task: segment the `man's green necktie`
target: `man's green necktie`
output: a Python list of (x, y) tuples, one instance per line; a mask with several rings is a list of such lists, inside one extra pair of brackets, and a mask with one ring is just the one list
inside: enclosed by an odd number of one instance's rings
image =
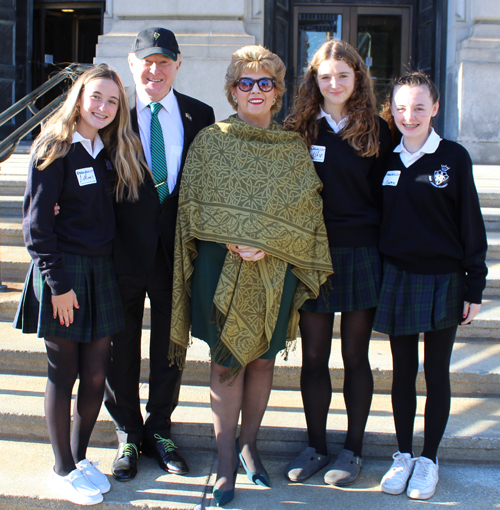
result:
[(148, 105), (150, 107), (152, 114), (151, 118), (150, 135), (152, 170), (157, 190), (159, 195), (160, 203), (163, 203), (169, 193), (167, 178), (168, 176), (165, 152), (164, 140), (161, 125), (157, 115), (163, 106), (159, 103), (153, 103), (153, 102)]

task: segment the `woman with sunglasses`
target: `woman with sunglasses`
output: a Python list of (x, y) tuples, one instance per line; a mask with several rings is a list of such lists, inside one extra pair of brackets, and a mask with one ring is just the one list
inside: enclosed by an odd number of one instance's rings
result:
[[(211, 350), (211, 401), (218, 452), (218, 471), (213, 493), (216, 504), (220, 507), (233, 499), (236, 474), (240, 460), (251, 482), (270, 488), (270, 480), (257, 451), (256, 440), (271, 389), (276, 354), (294, 340), (297, 332), (300, 306), (309, 297), (315, 297), (331, 272), (331, 264), (319, 192), (321, 185), (303, 140), (298, 134), (284, 131), (271, 117), (280, 110), (284, 90), (285, 66), (278, 56), (260, 46), (246, 46), (234, 53), (226, 75), (225, 95), (237, 114), (201, 131), (191, 145), (184, 169), (180, 195), (176, 234), (172, 326), (172, 359), (184, 358), (192, 323), (192, 335), (207, 342)], [(242, 416), (239, 439), (236, 433), (240, 411)]]
[(377, 247), (380, 224), (380, 187), (376, 185), (390, 147), (391, 137), (388, 125), (377, 114), (375, 97), (368, 69), (355, 49), (347, 43), (333, 40), (323, 44), (313, 57), (301, 84), (293, 115), (285, 121), (285, 128), (301, 133), (309, 146), (317, 172), (323, 183), (324, 214), (334, 271), (327, 286), (317, 299), (307, 301), (300, 311), (303, 362), (301, 374), (301, 388), (309, 439), (308, 447), (286, 467), (285, 473), (291, 481), (302, 482), (328, 464), (326, 432), (332, 389), (329, 366), (335, 312), (341, 312), (341, 350), (344, 366), (344, 396), (348, 425), (343, 448), (324, 478), (325, 483), (342, 486), (352, 484), (357, 478), (363, 465), (362, 454), (363, 437), (373, 395), (373, 380), (368, 355), (369, 344), (382, 277), (380, 256)]

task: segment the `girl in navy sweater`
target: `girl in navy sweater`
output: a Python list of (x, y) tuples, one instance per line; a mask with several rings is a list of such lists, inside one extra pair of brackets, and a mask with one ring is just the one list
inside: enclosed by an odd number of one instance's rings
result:
[[(485, 261), (487, 242), (469, 154), (461, 145), (441, 138), (430, 126), (439, 109), (439, 94), (435, 85), (423, 72), (410, 72), (395, 82), (384, 110), (394, 132), (403, 136), (392, 154), (382, 181), (383, 195), (383, 215), (379, 246), (384, 258), (384, 275), (374, 329), (389, 335), (393, 357), (393, 375), (392, 398), (396, 432), (399, 449), (393, 456), (394, 462), (381, 481), (382, 491), (391, 494), (400, 494), (406, 490), (409, 497), (415, 499), (428, 499), (434, 495), (438, 479), (437, 451), (449, 418), (451, 395), (449, 373), (450, 361), (458, 324), (469, 324), (479, 311), (487, 272)], [(425, 413), (424, 446), (420, 457), (414, 459), (412, 447), (413, 431), (416, 410), (416, 392), (415, 383), (418, 370), (418, 339), (423, 331), (425, 353), (424, 368), (427, 390)]]
[(328, 464), (326, 429), (332, 390), (329, 368), (329, 361), (335, 312), (341, 312), (341, 346), (345, 372), (344, 397), (348, 419), (348, 428), (343, 449), (325, 476), (325, 484), (348, 485), (355, 481), (362, 467), (362, 443), (373, 392), (373, 380), (368, 355), (369, 344), (382, 276), (380, 256), (377, 248), (380, 223), (380, 197), (376, 183), (390, 148), (391, 138), (389, 127), (377, 114), (372, 84), (367, 67), (355, 49), (343, 41), (328, 41), (318, 50), (305, 73), (293, 115), (284, 122), (286, 127), (302, 134), (311, 151), (316, 170), (324, 186), (322, 192), (323, 208), (334, 272), (319, 299), (307, 301), (301, 311), (300, 325), (303, 360), (301, 375), (301, 388), (310, 445), (286, 467), (286, 477), (295, 482), (304, 480)]
[[(105, 475), (86, 459), (87, 446), (101, 406), (110, 347), (110, 336), (124, 328), (122, 308), (111, 259), (111, 250), (115, 227), (113, 200), (135, 200), (145, 167), (136, 157), (142, 153), (140, 141), (131, 131), (128, 105), (123, 85), (118, 75), (105, 65), (99, 65), (84, 72), (72, 86), (63, 105), (44, 125), (32, 148), (32, 167), (28, 177), (23, 209), (23, 231), (25, 243), (33, 261), (27, 277), (15, 324), (26, 333), (35, 333), (44, 338), (48, 359), (48, 377), (45, 395), (45, 411), (50, 440), (54, 451), (55, 464), (48, 478), (48, 485), (63, 498), (78, 504), (89, 505), (101, 502), (110, 485)], [(80, 380), (73, 413), (73, 427), (70, 435), (72, 389), (78, 375)], [(59, 215), (53, 214), (56, 203), (61, 207)]]

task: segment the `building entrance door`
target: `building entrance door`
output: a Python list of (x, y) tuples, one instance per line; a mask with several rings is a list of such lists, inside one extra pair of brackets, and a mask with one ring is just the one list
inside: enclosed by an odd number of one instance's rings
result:
[(379, 104), (383, 102), (387, 85), (393, 77), (402, 73), (410, 58), (411, 24), (411, 7), (354, 7), (343, 4), (329, 4), (321, 6), (295, 6), (293, 26), (295, 85), (299, 82), (313, 55), (324, 42), (333, 39), (346, 41), (356, 48), (370, 69), (374, 81), (376, 97)]
[[(102, 23), (104, 8), (104, 1), (69, 1), (58, 3), (44, 0), (35, 3), (33, 18), (33, 88), (40, 86), (54, 73), (74, 62), (83, 63), (92, 63), (95, 55), (95, 48), (99, 36), (102, 32)], [(67, 85), (62, 85), (60, 89), (54, 90), (39, 100), (36, 106), (43, 107), (59, 94)]]

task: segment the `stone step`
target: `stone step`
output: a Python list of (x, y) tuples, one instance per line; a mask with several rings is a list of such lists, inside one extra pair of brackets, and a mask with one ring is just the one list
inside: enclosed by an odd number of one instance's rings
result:
[[(25, 277), (31, 262), (31, 258), (23, 243), (22, 245), (18, 245), (12, 246), (13, 240), (10, 245), (3, 244), (3, 237), (1, 237), (2, 243), (0, 247), (0, 261), (1, 274), (4, 281), (15, 282), (24, 282)], [(16, 228), (19, 224), (20, 220), (16, 221), (11, 221), (10, 218), (8, 222)], [(5, 225), (2, 221), (2, 227)]]
[[(500, 300), (496, 297), (490, 297), (486, 296), (483, 300), (483, 304), (480, 312), (472, 324), (458, 328), (457, 338), (468, 339), (477, 339), (500, 340)], [(4, 278), (7, 288), (5, 292), (0, 292), (0, 321), (12, 322), (15, 316), (23, 286), (21, 282), (10, 282)], [(150, 328), (150, 318), (149, 301), (146, 299), (143, 327)], [(340, 331), (340, 320), (338, 318), (334, 326), (334, 335), (339, 335)], [(374, 332), (374, 336), (380, 335)]]
[(487, 255), (488, 259), (500, 260), (500, 232), (492, 231), (487, 231), (488, 251)]
[(497, 232), (500, 231), (500, 208), (490, 207), (482, 207), (481, 209), (486, 229), (490, 232), (493, 231)]
[[(457, 339), (454, 349), (451, 364), (451, 381), (453, 393), (457, 395), (483, 396), (494, 395), (500, 396), (500, 343), (492, 341)], [(0, 322), (0, 373), (23, 375), (42, 376), (46, 374), (47, 364), (43, 340), (33, 335), (25, 335), (13, 328), (10, 323)], [(370, 344), (370, 361), (374, 379), (375, 391), (379, 393), (390, 393), (392, 379), (392, 360), (389, 341), (381, 335), (373, 337)], [(196, 385), (205, 385), (209, 383), (210, 364), (208, 347), (205, 342), (193, 338), (193, 344), (188, 350), (186, 367), (183, 377), (184, 382)], [(287, 361), (279, 355), (276, 360), (274, 387), (281, 389), (298, 390), (300, 386), (300, 374), (302, 359), (300, 339), (296, 344), (296, 348), (288, 354)], [(341, 343), (336, 333), (332, 341), (332, 348), (329, 364), (333, 390), (342, 391), (344, 374), (341, 353)], [(142, 345), (141, 380), (147, 383), (149, 376), (149, 332), (146, 328), (143, 332)], [(417, 380), (417, 387), (420, 392), (425, 392), (425, 382), (421, 363)], [(420, 359), (423, 360), (423, 342), (420, 342)]]
[[(477, 317), (472, 324), (458, 328), (457, 338), (472, 339), (479, 339), (500, 340), (500, 299), (496, 296), (485, 296), (481, 310)], [(0, 292), (0, 321), (11, 322), (15, 316), (22, 290), (22, 281), (11, 282), (3, 276), (3, 270), (4, 264), (2, 261), (2, 274), (3, 282), (7, 284), (7, 290), (4, 292)], [(150, 328), (150, 322), (149, 301), (146, 299), (143, 327)], [(334, 327), (334, 334), (338, 335), (340, 331), (340, 321), (338, 317)], [(18, 279), (25, 277), (25, 272), (17, 271)]]
[[(22, 217), (16, 218), (10, 218), (0, 221), (0, 242), (2, 247), (9, 246), (15, 246), (24, 248), (24, 242), (22, 230)], [(2, 248), (0, 248), (0, 256), (2, 253)]]
[[(5, 161), (0, 163), (0, 180), (6, 175), (12, 175), (12, 174), (27, 176), (30, 161), (29, 150), (29, 144), (24, 144), (22, 141), (18, 146), (15, 153), (11, 157)], [(18, 152), (20, 150), (23, 152)]]
[[(498, 413), (498, 397), (453, 397), (450, 417), (439, 455), (441, 459), (498, 460), (500, 453), (500, 417)], [(46, 378), (37, 376), (0, 374), (0, 383), (3, 395), (0, 405), (0, 437), (20, 441), (25, 440), (41, 442), (48, 442), (48, 436), (44, 416), (44, 395)], [(306, 446), (306, 426), (300, 391), (274, 389), (271, 393), (269, 404), (262, 423), (260, 435), (260, 451), (270, 454), (279, 451), (290, 455)], [(208, 387), (182, 384), (179, 400), (179, 404), (174, 413), (172, 433), (174, 442), (180, 446), (213, 449), (215, 444), (210, 403), (210, 392)], [(367, 456), (390, 456), (396, 449), (391, 399), (388, 394), (375, 394), (365, 433), (364, 450)], [(347, 424), (343, 397), (340, 392), (333, 392), (327, 425), (329, 446), (333, 451), (341, 445)], [(114, 424), (103, 405), (91, 440), (94, 446), (114, 446), (116, 439)], [(417, 451), (422, 444), (423, 418), (425, 398), (421, 395), (417, 399), (417, 416), (415, 424), (415, 444)], [(145, 405), (149, 389), (147, 383), (143, 383), (140, 388), (141, 403)]]
[(26, 179), (24, 176), (14, 175), (10, 175), (2, 176), (0, 173), (0, 187), (2, 196), (23, 196), (25, 191), (26, 183)]
[[(489, 297), (495, 297), (500, 296), (500, 260), (488, 257), (487, 261), (488, 273), (487, 280), (487, 284), (485, 289), (482, 296)], [(490, 254), (490, 252), (487, 253)]]
[(22, 217), (22, 212), (23, 196), (11, 196), (0, 196), (0, 217), (5, 218), (18, 217)]
[[(31, 259), (25, 247), (22, 232), (22, 218), (9, 218), (0, 222), (0, 268), (3, 281), (10, 282), (23, 282), (30, 265)], [(484, 295), (489, 297), (500, 296), (500, 233), (488, 232), (488, 257), (487, 261), (488, 271), (487, 284)]]
[[(391, 457), (380, 459), (365, 456), (363, 470), (357, 481), (347, 489), (324, 485), (323, 478), (326, 469), (321, 471), (302, 484), (291, 484), (283, 475), (284, 468), (291, 457), (274, 452), (271, 456), (263, 454), (263, 461), (271, 479), (272, 489), (268, 490), (249, 482), (243, 469), (238, 470), (234, 500), (226, 507), (235, 510), (247, 510), (307, 508), (316, 510), (351, 509), (385, 510), (392, 508), (399, 510), (413, 510), (418, 503), (403, 494), (398, 497), (383, 494), (379, 489), (380, 480), (391, 464)], [(183, 448), (182, 453), (191, 468), (187, 476), (175, 476), (161, 471), (154, 460), (143, 456), (138, 460), (139, 472), (135, 479), (126, 483), (116, 482), (111, 475), (111, 466), (116, 452), (114, 448), (90, 447), (86, 456), (94, 462), (99, 461), (99, 467), (109, 478), (112, 488), (98, 508), (105, 510), (188, 510), (216, 509), (211, 494), (217, 471), (217, 459), (214, 451), (201, 451), (194, 448)], [(50, 445), (42, 443), (9, 441), (3, 440), (0, 445), (5, 459), (15, 459), (2, 474), (2, 490), (0, 494), (0, 508), (8, 510), (65, 510), (81, 508), (58, 498), (46, 485), (46, 477), (53, 464), (53, 456)], [(466, 510), (490, 510), (497, 507), (500, 496), (499, 484), (493, 482), (498, 476), (498, 467), (491, 463), (473, 463), (466, 461), (448, 461), (440, 457), (439, 482), (435, 496), (425, 505), (437, 508), (458, 506)]]

